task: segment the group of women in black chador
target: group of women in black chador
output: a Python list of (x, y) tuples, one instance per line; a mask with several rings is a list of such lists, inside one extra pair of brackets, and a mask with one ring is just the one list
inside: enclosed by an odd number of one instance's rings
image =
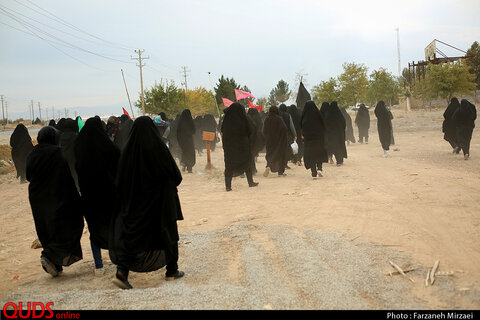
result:
[(166, 266), (166, 280), (181, 278), (184, 273), (178, 269), (178, 236), (177, 221), (183, 219), (177, 188), (183, 179), (178, 167), (153, 120), (147, 116), (141, 116), (135, 120), (110, 118), (106, 125), (99, 117), (89, 118), (80, 131), (69, 118), (42, 128), (38, 133), (37, 144), (26, 157), (26, 178), (29, 182), (29, 198), (38, 237), (43, 248), (40, 261), (44, 271), (55, 277), (66, 267), (82, 259), (81, 239), (85, 220), (88, 227), (96, 270), (103, 267), (100, 248), (108, 250), (112, 262), (118, 266), (113, 283), (123, 289), (133, 288), (128, 281), (129, 271), (140, 272), (150, 272)]
[(457, 98), (453, 97), (443, 115), (444, 119), (442, 126), (442, 131), (444, 134), (444, 139), (450, 143), (454, 154), (459, 154), (462, 150), (465, 160), (469, 160), (470, 150), (470, 144), (474, 127), (475, 127), (474, 121), (475, 122), (477, 115), (475, 106), (467, 100), (463, 98), (460, 103)]
[[(225, 167), (224, 175), (226, 191), (232, 191), (232, 177), (245, 176), (249, 187), (259, 186), (253, 178), (257, 171), (256, 160), (260, 153), (265, 153), (266, 167), (263, 174), (266, 178), (272, 172), (284, 177), (289, 161), (310, 170), (312, 179), (324, 176), (322, 165), (335, 159), (338, 167), (347, 159), (346, 141), (354, 142), (352, 119), (334, 102), (323, 102), (320, 108), (310, 99), (301, 109), (294, 105), (271, 106), (266, 113), (253, 108), (247, 109), (237, 102), (224, 109), (218, 124), (212, 114), (195, 119), (187, 108), (174, 119), (168, 119), (164, 112), (152, 119), (143, 115), (134, 121), (126, 116), (110, 117), (106, 124), (98, 117), (89, 118), (80, 130), (79, 119), (62, 119), (56, 123), (52, 121), (38, 132), (38, 144), (34, 146), (25, 126), (20, 123), (11, 135), (12, 157), (21, 182), (29, 181), (29, 197), (37, 234), (43, 248), (40, 261), (44, 271), (56, 277), (64, 268), (82, 259), (81, 239), (85, 220), (89, 230), (91, 247), (97, 271), (103, 268), (101, 249), (108, 250), (112, 262), (118, 266), (113, 283), (123, 289), (133, 288), (128, 281), (128, 272), (150, 272), (166, 266), (166, 280), (181, 278), (184, 273), (178, 270), (178, 236), (177, 221), (183, 219), (177, 188), (183, 179), (175, 158), (179, 160), (183, 171), (192, 172), (200, 147), (195, 145), (196, 135), (204, 131), (221, 134), (212, 143), (212, 151), (221, 136)], [(476, 116), (475, 106), (468, 101), (453, 98), (444, 113), (443, 134), (455, 153), (463, 152), (465, 159), (469, 159), (469, 149)], [(385, 156), (394, 142), (392, 126), (393, 116), (383, 101), (379, 101), (374, 110), (380, 142)], [(361, 104), (353, 121), (358, 128), (359, 143), (368, 143), (370, 120), (369, 110)], [(297, 143), (297, 152), (293, 152), (293, 143)]]

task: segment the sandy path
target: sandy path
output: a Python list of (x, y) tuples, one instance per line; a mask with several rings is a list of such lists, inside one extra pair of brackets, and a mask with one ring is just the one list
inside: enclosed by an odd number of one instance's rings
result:
[[(2, 228), (0, 236), (0, 294), (2, 302), (13, 300), (28, 301), (36, 297), (49, 298), (60, 308), (119, 308), (115, 302), (122, 301), (121, 309), (176, 309), (257, 309), (262, 308), (285, 309), (406, 309), (413, 308), (480, 309), (480, 155), (480, 131), (474, 131), (470, 160), (464, 161), (463, 156), (453, 155), (441, 132), (442, 111), (404, 113), (396, 110), (393, 124), (396, 143), (389, 158), (383, 158), (373, 117), (369, 144), (350, 144), (347, 148), (349, 156), (342, 167), (324, 163), (324, 177), (313, 181), (305, 168), (291, 165), (286, 177), (262, 176), (265, 161), (263, 154), (257, 161), (258, 174), (253, 178), (261, 184), (255, 188), (249, 188), (245, 179), (234, 178), (231, 192), (225, 192), (223, 176), (223, 155), (221, 147), (212, 154), (213, 170), (205, 170), (206, 154), (199, 156), (193, 174), (185, 174), (179, 192), (185, 220), (178, 224), (181, 234), (180, 263), (187, 275), (175, 285), (163, 283), (162, 272), (132, 275), (133, 293), (118, 292), (110, 281), (114, 268), (108, 260), (104, 277), (93, 277), (93, 263), (86, 233), (83, 239), (84, 260), (66, 269), (63, 276), (53, 280), (39, 267), (40, 250), (32, 250), (29, 245), (36, 238), (29, 205), (27, 184), (20, 185), (13, 175), (1, 176), (0, 193)], [(168, 289), (175, 294), (191, 297), (190, 303), (179, 304), (175, 301), (160, 303), (145, 302), (144, 295), (154, 295), (170, 300), (155, 289)], [(399, 276), (384, 276), (385, 272), (393, 270), (387, 262), (394, 258), (400, 266), (415, 265), (419, 270), (409, 273), (415, 283)], [(425, 287), (424, 277), (435, 261), (440, 260), (440, 271), (455, 271), (455, 276), (438, 276), (434, 286)], [(329, 284), (305, 276), (303, 280), (290, 276), (299, 270), (314, 277), (328, 278)], [(331, 281), (345, 290), (325, 299), (335, 286)], [(283, 293), (276, 292), (275, 284), (288, 284)], [(222, 291), (231, 293), (231, 300), (222, 295)], [(295, 250), (307, 252), (302, 259)], [(285, 300), (297, 301), (295, 304), (281, 304)], [(254, 252), (251, 248), (254, 244), (261, 245)], [(202, 241), (216, 244), (211, 246), (202, 245)], [(250, 301), (246, 296), (258, 297)]]

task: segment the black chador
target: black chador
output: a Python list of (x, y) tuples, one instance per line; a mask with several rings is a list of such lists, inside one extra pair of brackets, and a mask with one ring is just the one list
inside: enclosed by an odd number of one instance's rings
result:
[(32, 210), (36, 231), (43, 248), (41, 263), (44, 270), (53, 276), (57, 276), (64, 266), (68, 266), (82, 259), (81, 239), (84, 227), (84, 219), (81, 211), (80, 199), (67, 162), (63, 156), (60, 148), (57, 144), (59, 132), (55, 128), (48, 126), (39, 131), (37, 139), (38, 143), (27, 158), (27, 180), (30, 181), (29, 188), (29, 199)]
[(178, 243), (179, 237), (177, 225), (177, 221), (183, 219), (177, 188), (182, 180), (181, 174), (174, 160), (151, 119), (147, 116), (142, 116), (135, 119), (130, 135), (119, 160), (117, 175), (117, 185), (119, 204), (119, 210), (115, 211), (114, 221), (110, 235), (109, 250), (111, 261), (117, 265), (117, 273), (113, 283), (123, 289), (132, 288), (128, 281), (128, 271), (141, 272), (149, 272), (157, 270), (166, 265), (166, 275), (167, 279), (180, 277), (183, 273), (178, 270)]
[(363, 104), (360, 104), (360, 106), (357, 112), (355, 119), (355, 123), (358, 128), (359, 142), (363, 143), (364, 139), (366, 144), (368, 144), (368, 134), (370, 126), (370, 116), (368, 108)]
[(301, 127), (304, 143), (304, 162), (305, 168), (311, 170), (312, 177), (323, 176), (322, 167), (322, 163), (328, 161), (328, 156), (325, 148), (326, 136), (325, 132), (326, 132), (325, 124), (318, 108), (313, 101), (309, 101), (305, 104), (301, 118)]
[[(203, 124), (204, 124), (203, 130), (208, 132), (212, 132), (215, 133), (215, 140), (211, 141), (210, 142), (210, 147), (211, 151), (215, 151), (216, 145), (216, 144), (219, 140), (217, 134), (217, 123), (213, 115), (211, 114), (207, 114), (204, 116), (204, 120)], [(205, 141), (202, 142), (205, 144)]]
[(126, 143), (130, 134), (131, 129), (133, 125), (133, 120), (128, 117), (128, 116), (124, 114), (119, 117), (120, 122), (119, 124), (117, 133), (114, 139), (114, 140), (115, 145), (120, 149), (118, 150), (122, 150)]
[(292, 148), (288, 141), (288, 130), (283, 119), (280, 115), (279, 109), (275, 106), (270, 106), (268, 114), (264, 122), (263, 131), (266, 143), (266, 159), (267, 165), (263, 176), (268, 176), (269, 172), (278, 172), (279, 177), (285, 175), (284, 171), (288, 161), (291, 157), (292, 153)]
[(196, 131), (196, 127), (190, 111), (189, 109), (185, 109), (181, 114), (178, 120), (177, 133), (177, 138), (181, 151), (181, 156), (180, 161), (184, 172), (186, 169), (190, 174), (192, 171), (192, 169), (196, 162), (195, 146), (194, 141), (194, 136)]
[(458, 146), (463, 152), (465, 160), (469, 159), (470, 151), (470, 144), (473, 132), (475, 125), (474, 123), (477, 117), (476, 110), (475, 106), (466, 99), (462, 99), (460, 106), (453, 115), (453, 119), (455, 123), (456, 127), (456, 139)]
[(324, 117), (326, 127), (327, 135), (327, 151), (330, 157), (334, 154), (337, 164), (338, 165), (342, 165), (345, 158), (347, 158), (347, 152), (346, 148), (345, 143), (346, 121), (339, 108), (336, 101), (333, 101), (328, 107), (325, 112)]
[(287, 109), (292, 119), (295, 129), (297, 137), (298, 153), (292, 156), (292, 162), (297, 163), (295, 164), (301, 165), (301, 163), (303, 156), (304, 149), (302, 137), (301, 126), (301, 118), (302, 114), (300, 110), (294, 105), (290, 105)]
[(255, 142), (252, 149), (252, 153), (254, 157), (258, 157), (259, 153), (264, 149), (265, 145), (265, 139), (262, 132), (263, 128), (263, 122), (261, 118), (260, 114), (256, 108), (249, 108), (247, 113), (248, 115), (253, 121), (255, 125)]
[(377, 118), (377, 128), (379, 136), (380, 141), (385, 155), (387, 155), (389, 148), (392, 143), (392, 138), (393, 134), (392, 129), (392, 115), (390, 111), (386, 107), (384, 101), (379, 101), (376, 107), (374, 112)]
[(79, 189), (78, 184), (78, 179), (77, 174), (75, 169), (75, 165), (74, 144), (79, 131), (78, 122), (72, 119), (68, 118), (62, 118), (57, 125), (57, 128), (61, 131), (60, 138), (60, 145), (64, 158), (66, 159), (70, 169), (71, 174), (74, 180), (77, 189)]
[(120, 155), (120, 151), (109, 138), (102, 126), (102, 122), (99, 117), (94, 117), (88, 119), (79, 134), (75, 142), (76, 170), (81, 194), (82, 208), (87, 222), (90, 235), (90, 239), (98, 248), (108, 249), (109, 234), (111, 221), (118, 201), (115, 183), (118, 163)]
[(340, 108), (340, 109), (345, 119), (346, 123), (346, 131), (345, 138), (347, 142), (347, 144), (352, 143), (356, 143), (356, 138), (355, 140), (354, 134), (351, 116), (348, 113), (345, 107)]
[(232, 177), (238, 176), (245, 173), (249, 186), (254, 187), (259, 184), (253, 181), (253, 167), (254, 155), (252, 152), (252, 147), (254, 144), (256, 129), (253, 124), (253, 120), (249, 121), (244, 107), (238, 103), (234, 103), (225, 109), (221, 129), (222, 143), (224, 152), (225, 172), (224, 170), (225, 179), (225, 186), (227, 191), (232, 191), (231, 185)]
[(453, 149), (453, 153), (459, 153), (460, 149), (458, 146), (456, 132), (456, 124), (453, 119), (453, 115), (460, 106), (460, 102), (455, 97), (451, 99), (450, 103), (446, 109), (443, 114), (444, 120), (442, 124), (442, 131), (444, 134), (444, 139), (449, 142)]
[(34, 147), (30, 136), (26, 127), (21, 123), (19, 123), (14, 130), (10, 138), (11, 154), (17, 173), (17, 178), (20, 178), (20, 183), (26, 183), (26, 164), (28, 155), (32, 151)]

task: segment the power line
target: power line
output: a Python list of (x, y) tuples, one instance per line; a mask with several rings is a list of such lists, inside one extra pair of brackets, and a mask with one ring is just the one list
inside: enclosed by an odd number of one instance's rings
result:
[(47, 13), (49, 15), (46, 15), (30, 7), (25, 4), (18, 1), (19, 0), (14, 0), (14, 1), (31, 10), (37, 13), (55, 21), (77, 31), (87, 35), (96, 39), (114, 46), (123, 50), (129, 51), (133, 49), (133, 48), (118, 44), (104, 39), (94, 35), (81, 29), (59, 17), (47, 10), (41, 7), (29, 0), (27, 0), (29, 3), (41, 10)]
[[(97, 56), (107, 59), (120, 62), (127, 63), (133, 63), (131, 62), (125, 61), (109, 57), (105, 55), (101, 54), (82, 48), (78, 46), (65, 41), (39, 28), (8, 12), (5, 9), (1, 8), (0, 9), (1, 12), (16, 21), (28, 29), (32, 32), (31, 28), (36, 29), (37, 31), (57, 40), (58, 41), (60, 41), (59, 45), (62, 45), (88, 53)], [(45, 40), (46, 39), (39, 37), (43, 40)]]

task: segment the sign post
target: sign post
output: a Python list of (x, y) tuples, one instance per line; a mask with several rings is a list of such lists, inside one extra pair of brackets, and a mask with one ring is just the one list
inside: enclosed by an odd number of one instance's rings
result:
[(211, 164), (210, 145), (210, 141), (214, 141), (215, 139), (215, 132), (202, 131), (202, 140), (206, 141), (207, 151), (207, 169), (211, 169)]

